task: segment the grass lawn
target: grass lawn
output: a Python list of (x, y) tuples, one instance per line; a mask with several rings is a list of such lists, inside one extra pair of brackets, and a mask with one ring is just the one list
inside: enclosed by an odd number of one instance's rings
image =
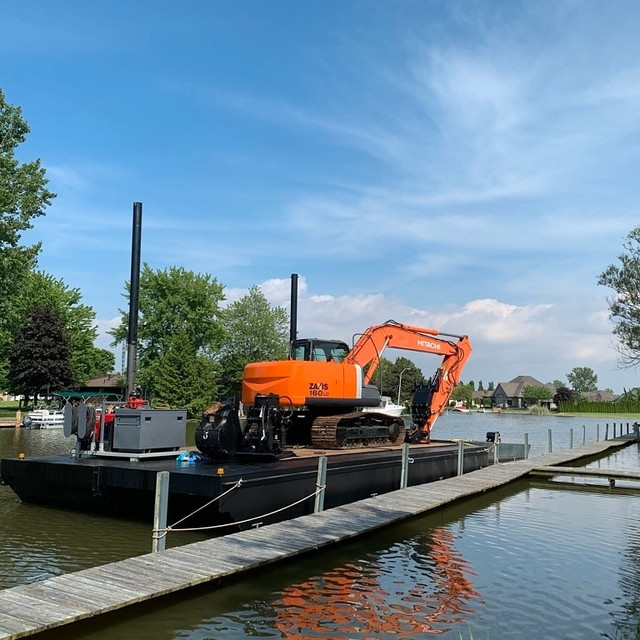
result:
[(13, 419), (18, 409), (19, 401), (10, 401), (6, 402), (0, 402), (0, 419), (5, 418), (9, 418)]

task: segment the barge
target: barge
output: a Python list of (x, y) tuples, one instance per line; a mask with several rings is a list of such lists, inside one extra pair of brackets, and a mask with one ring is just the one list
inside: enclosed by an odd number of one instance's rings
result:
[[(300, 449), (293, 456), (274, 462), (241, 463), (234, 461), (221, 462), (210, 460), (194, 452), (123, 452), (117, 456), (85, 455), (66, 455), (26, 458), (9, 458), (0, 460), (0, 478), (25, 502), (152, 522), (155, 503), (156, 473), (169, 471), (168, 522), (170, 526), (186, 517), (179, 527), (220, 527), (220, 533), (286, 520), (313, 512), (319, 457), (328, 456), (324, 508), (335, 507), (400, 488), (402, 465), (402, 445), (383, 449), (328, 451)], [(434, 441), (429, 444), (411, 445), (407, 485), (412, 486), (454, 476), (458, 473), (458, 444), (450, 441)], [(463, 468), (465, 473), (489, 465), (487, 447), (465, 446)]]

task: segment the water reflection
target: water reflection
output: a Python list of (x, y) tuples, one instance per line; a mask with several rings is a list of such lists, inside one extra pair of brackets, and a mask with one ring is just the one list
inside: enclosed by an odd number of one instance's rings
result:
[(604, 634), (605, 638), (612, 640), (637, 640), (640, 636), (640, 524), (636, 518), (630, 517), (624, 531), (619, 532), (624, 536), (624, 561), (621, 565), (619, 582), (620, 588), (620, 594), (610, 600), (610, 604), (614, 610), (612, 626), (613, 630), (612, 635)]
[(333, 631), (351, 636), (362, 633), (375, 637), (386, 634), (414, 637), (418, 634), (441, 634), (453, 626), (466, 622), (475, 612), (469, 602), (481, 596), (473, 587), (473, 571), (453, 545), (454, 535), (444, 528), (438, 528), (424, 535), (398, 543), (377, 556), (367, 556), (355, 563), (349, 563), (285, 588), (280, 597), (273, 601), (276, 628), (287, 638), (331, 637)]

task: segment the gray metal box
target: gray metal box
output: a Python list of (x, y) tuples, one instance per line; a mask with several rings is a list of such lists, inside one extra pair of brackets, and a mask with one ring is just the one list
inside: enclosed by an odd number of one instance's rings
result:
[(187, 414), (186, 410), (158, 409), (139, 409), (115, 408), (115, 415), (112, 450), (116, 451), (137, 452), (147, 452), (178, 449), (184, 446), (186, 441), (186, 428)]

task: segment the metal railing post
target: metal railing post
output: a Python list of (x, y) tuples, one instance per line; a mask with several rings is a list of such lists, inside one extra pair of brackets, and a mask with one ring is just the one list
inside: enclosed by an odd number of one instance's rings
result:
[(156, 473), (156, 485), (154, 515), (152, 539), (152, 553), (165, 550), (166, 546), (166, 533), (168, 505), (169, 483), (170, 475), (168, 471), (164, 471)]
[(552, 453), (552, 431), (549, 427), (548, 432), (548, 453)]
[(464, 471), (464, 443), (461, 439), (458, 443), (458, 448), (457, 471), (457, 475), (463, 475)]
[(320, 456), (318, 459), (318, 467), (316, 485), (317, 494), (315, 498), (314, 513), (318, 513), (324, 510), (324, 499), (326, 487), (327, 464), (328, 460), (327, 456)]
[(401, 471), (400, 488), (402, 489), (407, 488), (408, 484), (408, 468), (410, 460), (409, 455), (409, 451), (410, 447), (409, 443), (403, 443), (402, 452), (402, 462)]
[(529, 439), (528, 434), (526, 431), (524, 434), (524, 459), (528, 459), (529, 451)]

